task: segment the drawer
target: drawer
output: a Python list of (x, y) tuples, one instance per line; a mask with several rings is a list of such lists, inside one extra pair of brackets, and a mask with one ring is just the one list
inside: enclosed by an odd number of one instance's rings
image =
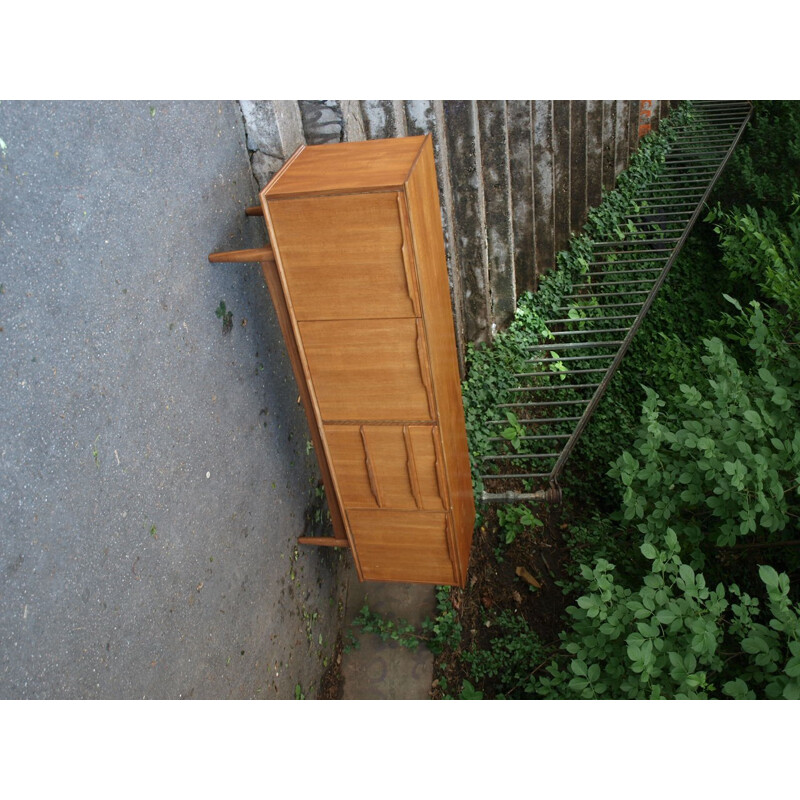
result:
[(421, 582), (439, 584), (450, 584), (456, 582), (448, 541), (448, 514), (385, 510), (356, 510), (347, 513), (356, 553), (364, 580)]
[(274, 234), (274, 246), (280, 256), (280, 265), (288, 288), (289, 298), (296, 319), (358, 319), (420, 316), (417, 283), (404, 197), (396, 191), (338, 196), (288, 199), (269, 201), (268, 208)]
[(439, 453), (437, 429), (429, 425), (329, 425), (324, 427), (324, 436), (328, 449), (335, 481), (345, 508), (383, 509), (399, 509), (440, 511), (445, 508), (442, 497), (441, 457)]
[(313, 390), (323, 421), (433, 420), (434, 412), (430, 374), (423, 327), (421, 319), (397, 319), (342, 321), (305, 321), (298, 324), (302, 349), (307, 359)]

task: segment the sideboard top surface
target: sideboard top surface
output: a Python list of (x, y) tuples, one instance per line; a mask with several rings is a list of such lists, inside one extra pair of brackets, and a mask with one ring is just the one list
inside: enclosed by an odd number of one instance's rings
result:
[(262, 192), (262, 197), (269, 200), (302, 195), (374, 191), (401, 188), (405, 183), (427, 137), (418, 136), (393, 139), (377, 140), (305, 146), (296, 151)]

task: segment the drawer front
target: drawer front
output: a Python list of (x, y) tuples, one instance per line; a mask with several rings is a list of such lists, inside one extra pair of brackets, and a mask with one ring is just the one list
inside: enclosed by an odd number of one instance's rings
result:
[(443, 483), (435, 427), (428, 425), (327, 425), (323, 431), (331, 459), (331, 467), (345, 508), (440, 511), (445, 508), (441, 493)]
[(350, 510), (347, 514), (358, 560), (364, 580), (418, 582), (442, 584), (453, 584), (455, 580), (448, 542), (448, 515), (444, 514), (386, 510)]
[(269, 202), (268, 209), (274, 232), (274, 241), (296, 319), (360, 319), (420, 316), (417, 282), (403, 195), (395, 192), (277, 200)]
[(396, 319), (347, 321), (307, 321), (298, 323), (302, 348), (307, 360), (314, 392), (323, 422), (346, 421), (399, 420), (420, 421), (433, 419), (434, 411), (429, 367), (421, 319)]

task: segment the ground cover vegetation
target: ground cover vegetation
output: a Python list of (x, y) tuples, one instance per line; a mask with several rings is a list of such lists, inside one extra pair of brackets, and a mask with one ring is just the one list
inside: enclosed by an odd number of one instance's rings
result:
[[(433, 697), (466, 699), (695, 698), (800, 698), (800, 541), (797, 534), (800, 508), (800, 103), (756, 102), (751, 123), (715, 191), (702, 222), (696, 226), (571, 457), (562, 480), (564, 499), (562, 506), (481, 506), (467, 588), (437, 591), (439, 615), (423, 632), (435, 641), (437, 673)], [(614, 191), (608, 194), (536, 293), (522, 297), (513, 323), (487, 348), (470, 348), (463, 390), (476, 496), (482, 491), (479, 457), (499, 451), (489, 419), (497, 418), (496, 403), (507, 402), (527, 346), (551, 336), (544, 323), (587, 267), (591, 239), (622, 236), (632, 197), (658, 174), (676, 127), (693, 121), (692, 104), (685, 104), (642, 144)], [(513, 449), (521, 447), (519, 424), (511, 414), (502, 436)], [(367, 614), (363, 620), (378, 631), (382, 625)], [(437, 625), (448, 634), (430, 637)]]

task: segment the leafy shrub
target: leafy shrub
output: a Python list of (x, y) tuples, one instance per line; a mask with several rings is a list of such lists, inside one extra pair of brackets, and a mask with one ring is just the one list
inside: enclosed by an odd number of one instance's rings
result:
[(488, 648), (464, 653), (463, 660), (470, 666), (470, 685), (485, 686), (484, 694), (488, 691), (497, 699), (511, 699), (525, 696), (531, 671), (537, 664), (543, 664), (547, 659), (547, 650), (536, 633), (531, 630), (524, 617), (512, 610), (505, 610), (499, 613), (488, 616), (485, 622), (498, 632), (491, 640)]
[(659, 544), (644, 543), (640, 550), (650, 564), (639, 585), (631, 590), (615, 580), (614, 565), (600, 559), (593, 568), (581, 567), (588, 589), (567, 612), (572, 618), (571, 629), (561, 635), (563, 648), (568, 654), (547, 666), (547, 676), (530, 680), (525, 689), (551, 699), (592, 699), (613, 698), (636, 699), (698, 699), (727, 696), (734, 698), (800, 698), (800, 607), (789, 600), (789, 579), (767, 565), (759, 571), (769, 597), (769, 624), (759, 622), (759, 600), (741, 592), (737, 585), (708, 587), (703, 575), (681, 560), (678, 536), (669, 528)]
[[(532, 648), (524, 669), (512, 658), (473, 654), (473, 672), (465, 697), (485, 694), (487, 681), (513, 688), (514, 695), (559, 698), (800, 698), (800, 614), (787, 573), (764, 564), (754, 566), (743, 549), (736, 578), (720, 569), (719, 546), (749, 547), (754, 537), (778, 542), (797, 517), (800, 470), (798, 327), (800, 319), (800, 103), (757, 103), (754, 124), (732, 160), (716, 196), (749, 204), (744, 210), (717, 205), (687, 244), (592, 419), (572, 457), (568, 481), (574, 489), (564, 493), (587, 509), (567, 537), (576, 563), (564, 588), (576, 594), (559, 652), (541, 675), (540, 652)], [(578, 236), (536, 295), (524, 296), (507, 337), (498, 336), (499, 360), (490, 348), (474, 351), (479, 367), (464, 390), (468, 409), (474, 390), (485, 404), (475, 417), (486, 420), (494, 402), (506, 402), (512, 387), (502, 362), (516, 372), (526, 345), (549, 338), (544, 322), (587, 265), (586, 240)], [(623, 239), (631, 187), (656, 175), (664, 141), (653, 140), (589, 219), (587, 234)], [(469, 441), (476, 456), (488, 453), (495, 431)], [(483, 380), (483, 370), (501, 372), (493, 384)], [(681, 124), (691, 121), (691, 108), (682, 110)], [(597, 478), (613, 463), (605, 483)]]
[[(797, 509), (797, 485), (800, 468), (800, 358), (796, 355), (800, 340), (797, 329), (800, 250), (777, 225), (775, 214), (762, 221), (751, 208), (743, 214), (724, 215), (725, 227), (719, 227), (724, 261), (732, 274), (748, 272), (759, 279), (766, 298), (780, 303), (782, 310), (766, 307), (754, 300), (745, 312), (734, 298), (727, 298), (740, 312), (737, 318), (726, 315), (728, 345), (717, 337), (703, 340), (707, 353), (701, 359), (707, 373), (698, 385), (681, 384), (673, 397), (673, 413), (663, 413), (665, 402), (649, 388), (643, 410), (641, 431), (631, 452), (625, 451), (614, 463), (609, 474), (624, 485), (623, 508), (627, 520), (643, 520), (637, 525), (646, 538), (666, 524), (675, 527), (682, 542), (698, 549), (705, 537), (711, 537), (717, 546), (731, 545), (740, 537), (758, 532), (774, 535), (784, 530)], [(696, 564), (704, 563), (699, 548), (693, 555)], [(741, 353), (741, 361), (730, 351), (733, 346)]]
[(450, 586), (437, 586), (436, 591), (437, 611), (433, 621), (429, 618), (424, 619), (419, 629), (404, 618), (393, 619), (371, 610), (368, 605), (364, 605), (351, 624), (366, 633), (376, 634), (383, 642), (391, 641), (409, 650), (416, 650), (421, 642), (435, 655), (440, 654), (445, 647), (454, 647), (459, 644), (461, 636), (461, 625), (450, 600)]
[(514, 397), (512, 390), (518, 383), (513, 374), (525, 371), (525, 362), (529, 355), (527, 346), (554, 338), (546, 325), (547, 320), (557, 317), (556, 309), (563, 304), (563, 296), (572, 293), (572, 286), (582, 274), (588, 271), (592, 255), (592, 240), (600, 238), (623, 239), (628, 233), (626, 218), (642, 209), (636, 198), (644, 187), (658, 176), (663, 168), (670, 143), (676, 136), (674, 128), (692, 122), (691, 106), (687, 105), (671, 114), (658, 131), (645, 137), (613, 191), (605, 193), (600, 205), (589, 212), (584, 234), (572, 238), (568, 248), (558, 254), (558, 268), (543, 276), (535, 293), (528, 292), (520, 296), (514, 318), (507, 329), (498, 333), (490, 346), (467, 345), (467, 376), (462, 386), (467, 432), (472, 463), (473, 484), (476, 495), (482, 493), (481, 462), (484, 455), (497, 454), (504, 444), (491, 441), (497, 438), (503, 439), (496, 425), (491, 425), (488, 421), (504, 417), (498, 410), (497, 405), (512, 402)]
[(791, 202), (793, 193), (798, 190), (798, 176), (800, 172), (800, 103), (793, 101), (755, 101), (752, 119), (740, 145), (734, 152), (730, 163), (717, 187), (716, 196), (725, 199), (728, 204), (741, 206), (747, 204), (768, 208), (781, 214), (785, 212)]
[(521, 505), (511, 505), (498, 508), (498, 520), (506, 546), (513, 543), (520, 534), (543, 526), (543, 522), (535, 516), (527, 506)]
[(684, 357), (703, 365), (690, 382), (662, 382), (660, 394), (646, 387), (641, 423), (633, 445), (615, 460), (609, 473), (623, 488), (621, 518), (635, 526), (626, 533), (639, 543), (645, 566), (622, 572), (602, 556), (580, 566), (582, 586), (576, 604), (569, 608), (570, 626), (562, 635), (562, 654), (548, 666), (548, 676), (528, 683), (543, 697), (594, 698), (800, 698), (800, 607), (792, 601), (789, 577), (766, 564), (758, 568), (761, 599), (727, 580), (710, 587), (701, 569), (718, 566), (719, 548), (756, 535), (777, 540), (800, 514), (797, 497), (800, 480), (800, 360), (797, 355), (800, 287), (800, 231), (793, 216), (782, 219), (776, 211), (724, 210), (718, 207), (709, 216), (720, 242), (720, 261), (732, 281), (749, 288), (751, 298), (747, 306), (726, 295), (739, 314), (723, 314), (715, 324), (718, 335), (702, 338), (703, 353), (687, 349)]

